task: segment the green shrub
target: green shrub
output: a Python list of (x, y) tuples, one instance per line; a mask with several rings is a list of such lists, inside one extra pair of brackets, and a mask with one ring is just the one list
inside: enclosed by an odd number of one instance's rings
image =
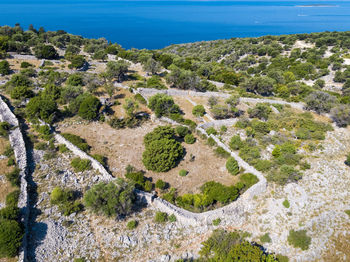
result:
[(215, 140), (211, 137), (210, 136), (207, 140), (207, 144), (212, 147), (213, 146), (217, 145), (216, 144)]
[(57, 59), (59, 56), (55, 48), (51, 45), (39, 44), (34, 48), (35, 56), (39, 59)]
[(138, 224), (139, 223), (135, 220), (132, 220), (128, 222), (127, 225), (127, 229), (131, 230), (136, 228)]
[(230, 157), (229, 157), (226, 163), (226, 168), (231, 175), (237, 175), (239, 172), (239, 167), (238, 162), (234, 159), (236, 158)]
[(350, 166), (350, 153), (348, 153), (348, 155), (346, 157), (345, 164), (349, 166)]
[(88, 159), (82, 159), (78, 157), (73, 159), (72, 158), (71, 165), (74, 168), (75, 172), (81, 172), (92, 169), (91, 168), (91, 161)]
[(287, 240), (288, 238), (288, 243), (293, 246), (297, 248), (301, 248), (303, 250), (308, 250), (311, 243), (311, 237), (307, 236), (307, 234), (306, 230), (300, 230), (298, 231), (290, 230), (289, 233)]
[(33, 66), (33, 65), (28, 62), (25, 61), (21, 62), (21, 63), (20, 67), (23, 68), (27, 68)]
[(153, 188), (153, 185), (151, 181), (147, 180), (145, 183), (144, 187), (144, 191), (149, 192), (151, 192)]
[(5, 60), (1, 60), (3, 61), (0, 61), (0, 75), (9, 75), (11, 71), (9, 62)]
[(216, 135), (217, 135), (217, 132), (215, 128), (214, 127), (210, 127), (206, 129), (206, 133), (210, 136), (211, 134)]
[(107, 158), (104, 156), (99, 154), (95, 154), (91, 156), (95, 159), (105, 167), (107, 166)]
[(263, 243), (270, 243), (272, 241), (269, 235), (269, 233), (267, 233), (265, 234), (260, 237), (260, 241)]
[(14, 152), (11, 146), (9, 145), (7, 145), (3, 154), (4, 155), (7, 157), (10, 157), (14, 155)]
[(80, 202), (77, 198), (72, 190), (63, 190), (63, 189), (59, 187), (55, 187), (51, 193), (50, 197), (51, 201), (51, 204), (56, 205), (59, 207), (60, 212), (61, 212), (66, 216), (68, 216), (73, 213), (76, 213), (82, 210), (82, 206)]
[(134, 96), (135, 100), (144, 105), (148, 104), (147, 103), (147, 102), (144, 97), (140, 94), (137, 94)]
[(193, 107), (192, 112), (193, 115), (199, 117), (203, 117), (206, 112), (204, 106), (202, 105), (197, 105)]
[(157, 211), (155, 215), (155, 222), (160, 223), (164, 223), (168, 221), (168, 217), (167, 213), (163, 212)]
[(33, 96), (33, 92), (30, 87), (26, 86), (15, 86), (11, 91), (10, 95), (12, 99), (16, 99), (18, 100), (26, 98), (29, 98)]
[(19, 248), (21, 245), (23, 235), (23, 231), (22, 228), (18, 222), (14, 220), (9, 220), (3, 219), (1, 220), (0, 221), (0, 257), (15, 257), (18, 253)]
[(19, 173), (20, 175), (20, 170), (19, 168), (15, 168), (14, 170), (10, 172), (5, 175), (7, 179), (11, 184), (13, 186), (19, 186), (20, 184), (20, 180)]
[(61, 135), (70, 142), (76, 146), (80, 149), (85, 152), (89, 152), (90, 148), (90, 147), (85, 140), (78, 136), (73, 134), (67, 133), (62, 133)]
[(60, 144), (58, 147), (60, 153), (65, 153), (70, 151), (65, 144)]
[(220, 183), (213, 181), (209, 181), (202, 185), (200, 189), (203, 194), (208, 196), (208, 198), (221, 203), (222, 204), (226, 204), (237, 199), (239, 195), (239, 189), (234, 186), (228, 186), (230, 187), (225, 186)]
[(187, 176), (188, 172), (187, 170), (182, 169), (179, 171), (179, 175), (183, 177), (186, 176)]
[(249, 173), (245, 173), (240, 176), (240, 180), (245, 186), (245, 188), (248, 188), (257, 183), (260, 180), (253, 174)]
[(91, 95), (87, 96), (82, 100), (82, 101), (79, 107), (78, 113), (81, 118), (88, 120), (92, 120), (97, 118), (99, 109), (101, 106), (99, 99)]
[(20, 193), (20, 191), (18, 190), (17, 190), (10, 192), (6, 197), (6, 206), (17, 206)]
[(92, 188), (85, 193), (84, 198), (85, 205), (89, 208), (96, 213), (103, 214), (110, 217), (115, 216), (119, 217), (127, 215), (131, 213), (136, 197), (134, 191), (134, 185), (127, 183), (121, 179), (114, 182), (105, 183), (103, 182), (93, 186)]
[(282, 203), (285, 208), (289, 208), (290, 206), (290, 204), (288, 200), (286, 199), (282, 202), (284, 203)]
[(0, 136), (7, 137), (9, 133), (11, 127), (9, 123), (7, 122), (0, 122)]
[(276, 257), (277, 261), (280, 262), (289, 262), (289, 258), (286, 256), (279, 254), (277, 254)]
[(193, 134), (187, 134), (184, 138), (185, 143), (188, 144), (194, 144), (196, 141), (196, 139)]
[(230, 157), (230, 153), (226, 151), (226, 150), (219, 146), (215, 149), (215, 154), (220, 157), (224, 158), (228, 158)]
[(177, 219), (175, 215), (173, 214), (171, 214), (168, 218), (169, 221), (172, 222), (172, 223), (177, 221)]
[(277, 262), (273, 254), (269, 254), (264, 252), (265, 249), (255, 243), (251, 243), (245, 240), (244, 239), (244, 235), (236, 231), (232, 232), (228, 232), (224, 230), (220, 229), (218, 230), (214, 230), (212, 234), (206, 242), (202, 242), (202, 247), (200, 251), (199, 250), (200, 257), (203, 261), (207, 261), (209, 257), (211, 261), (264, 261)]
[(16, 206), (7, 206), (1, 209), (0, 210), (0, 220), (18, 220), (18, 219), (20, 215), (20, 211), (18, 207)]
[(177, 164), (183, 156), (184, 150), (180, 143), (174, 139), (174, 130), (169, 127), (158, 127), (144, 137), (145, 150), (142, 156), (142, 161), (145, 167), (149, 170), (160, 172), (164, 172), (168, 171), (177, 165)]
[(50, 151), (52, 150), (48, 151), (44, 154), (43, 158), (45, 159), (43, 160), (48, 160), (56, 158), (57, 154), (56, 155), (56, 151)]
[(184, 137), (190, 133), (190, 131), (187, 127), (183, 126), (177, 126), (175, 129), (176, 134), (180, 137)]
[(212, 221), (212, 222), (214, 226), (218, 226), (221, 222), (221, 220), (222, 219), (218, 218)]
[(350, 210), (345, 210), (344, 212), (350, 217)]
[(165, 189), (166, 185), (166, 184), (163, 180), (159, 179), (158, 179), (155, 184), (155, 187), (159, 189)]
[(273, 164), (271, 161), (267, 160), (258, 159), (256, 162), (256, 164), (254, 166), (258, 171), (265, 172), (271, 169)]
[(52, 123), (54, 120), (55, 116), (58, 111), (58, 109), (56, 101), (50, 96), (39, 95), (32, 98), (31, 98), (26, 106), (26, 114), (29, 119), (35, 119), (39, 118), (43, 120), (48, 123)]
[(38, 142), (40, 143), (36, 143), (34, 147), (36, 150), (44, 150), (48, 149), (48, 146), (46, 142)]
[(248, 113), (250, 118), (256, 118), (260, 119), (267, 120), (269, 116), (272, 112), (272, 111), (269, 105), (261, 103), (258, 103), (254, 108), (250, 109), (248, 109)]
[(178, 105), (176, 105), (172, 97), (164, 94), (156, 94), (149, 99), (148, 107), (153, 111), (154, 111), (157, 117), (166, 116), (170, 116), (170, 114), (173, 114), (180, 113), (180, 109)]
[(15, 160), (12, 156), (11, 158), (9, 158), (7, 162), (7, 166), (12, 166), (16, 164)]

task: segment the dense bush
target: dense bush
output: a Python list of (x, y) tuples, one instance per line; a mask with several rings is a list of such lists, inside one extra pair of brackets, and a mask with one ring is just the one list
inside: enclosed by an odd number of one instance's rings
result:
[(250, 109), (248, 109), (248, 113), (250, 118), (258, 118), (263, 120), (267, 120), (269, 116), (269, 115), (272, 111), (269, 105), (264, 104), (262, 103), (258, 103), (254, 108)]
[(293, 246), (297, 248), (301, 248), (303, 250), (308, 250), (311, 243), (311, 237), (307, 236), (307, 234), (306, 230), (301, 230), (297, 231), (291, 230), (289, 232), (288, 239), (288, 243)]
[(160, 223), (164, 223), (168, 221), (168, 214), (164, 212), (157, 211), (155, 215), (155, 222)]
[(9, 123), (7, 122), (0, 122), (0, 136), (7, 137), (11, 127)]
[(83, 84), (83, 76), (81, 74), (77, 73), (73, 74), (71, 74), (67, 79), (66, 84), (69, 86), (82, 86)]
[(175, 140), (174, 137), (175, 131), (170, 127), (163, 126), (155, 128), (152, 132), (147, 134), (144, 138), (145, 150), (143, 153), (142, 159), (143, 163), (148, 170), (159, 172), (165, 172), (176, 166), (178, 162), (183, 156), (184, 150), (180, 143)]
[(205, 109), (203, 105), (197, 105), (195, 106), (194, 106), (192, 110), (192, 114), (195, 116), (200, 117), (204, 116), (205, 112), (206, 113)]
[(11, 184), (13, 186), (19, 186), (20, 184), (20, 179), (19, 175), (20, 173), (20, 169), (18, 168), (16, 168), (10, 172), (6, 174), (5, 175), (7, 179)]
[(15, 86), (11, 91), (10, 95), (12, 99), (18, 99), (29, 98), (33, 96), (33, 93), (30, 87), (26, 86)]
[(19, 190), (15, 190), (11, 192), (6, 196), (6, 206), (17, 206), (20, 193), (20, 191)]
[(134, 186), (120, 179), (114, 182), (106, 183), (100, 183), (94, 186), (89, 190), (85, 193), (84, 198), (85, 205), (93, 211), (93, 212), (103, 214), (107, 216), (114, 216), (121, 217), (129, 214), (133, 210), (133, 206), (136, 199), (134, 191)]
[(131, 64), (123, 60), (119, 60), (117, 61), (109, 61), (107, 64), (106, 74), (108, 78), (112, 80), (112, 79), (116, 78), (118, 82), (120, 82), (124, 80), (127, 72), (130, 65)]
[(39, 118), (43, 120), (48, 123), (52, 123), (58, 110), (57, 103), (49, 96), (37, 96), (30, 99), (30, 100), (26, 107), (26, 113), (29, 118), (34, 119)]
[(20, 213), (20, 211), (18, 207), (16, 206), (7, 206), (1, 209), (0, 210), (0, 220), (18, 220)]
[(10, 66), (8, 62), (9, 61), (3, 60), (1, 61), (0, 62), (0, 75), (9, 75), (11, 71), (10, 70)]
[(178, 136), (182, 138), (184, 138), (188, 133), (189, 135), (190, 131), (187, 127), (183, 126), (177, 126), (175, 129), (175, 131), (177, 135)]
[(273, 254), (269, 254), (264, 252), (265, 249), (255, 243), (251, 243), (245, 240), (243, 236), (238, 232), (229, 232), (222, 230), (215, 230), (209, 238), (209, 239), (202, 243), (202, 247), (199, 253), (200, 255), (200, 261), (252, 261), (271, 262), (278, 261)]
[(82, 172), (88, 170), (90, 170), (92, 168), (91, 165), (91, 161), (88, 159), (82, 159), (78, 157), (74, 158), (73, 158), (71, 162), (71, 166), (73, 167), (75, 172)]
[(175, 104), (173, 98), (170, 96), (163, 94), (156, 94), (149, 99), (148, 107), (155, 113), (157, 117), (166, 116), (170, 116), (170, 114), (176, 114), (180, 113), (180, 109), (178, 105)]
[(78, 69), (83, 67), (86, 62), (86, 61), (84, 57), (85, 56), (79, 55), (74, 55), (71, 59), (71, 64), (67, 67), (72, 68)]
[(131, 230), (136, 228), (138, 224), (139, 223), (135, 220), (132, 220), (128, 222), (127, 225), (127, 229)]
[(229, 145), (232, 150), (239, 150), (244, 144), (239, 135), (236, 135), (232, 137), (229, 143)]
[(246, 189), (257, 183), (259, 181), (257, 177), (253, 174), (249, 173), (245, 173), (240, 176), (240, 180), (244, 185)]
[(76, 195), (74, 191), (66, 189), (65, 190), (59, 187), (55, 187), (50, 194), (51, 204), (56, 205), (58, 206), (60, 211), (66, 216), (68, 216), (74, 213), (81, 211), (83, 207), (79, 200), (78, 200)]
[(51, 45), (47, 45), (41, 44), (37, 46), (34, 49), (35, 56), (39, 59), (57, 59), (59, 56), (57, 52), (53, 46)]
[(179, 171), (179, 175), (183, 177), (186, 176), (187, 176), (188, 172), (187, 170), (182, 169)]
[(309, 110), (313, 110), (320, 114), (321, 113), (328, 113), (335, 104), (337, 99), (333, 96), (321, 91), (315, 91), (308, 95), (305, 99), (306, 105), (306, 109)]
[(239, 167), (238, 162), (234, 159), (236, 158), (230, 157), (229, 157), (226, 163), (226, 168), (230, 174), (235, 175), (237, 175), (239, 172)]
[(194, 144), (196, 141), (196, 139), (193, 134), (187, 134), (184, 138), (184, 142), (187, 144)]
[(338, 127), (345, 127), (350, 124), (350, 106), (348, 105), (339, 105), (339, 106), (332, 108), (330, 112), (332, 120), (335, 122)]
[(22, 228), (18, 222), (14, 220), (1, 219), (0, 222), (0, 257), (13, 257), (17, 255), (19, 248), (21, 245), (22, 238), (23, 236), (23, 232)]
[(159, 179), (158, 179), (155, 184), (155, 187), (159, 189), (165, 189), (166, 185), (166, 184), (163, 180)]
[(61, 135), (70, 142), (76, 146), (80, 149), (85, 152), (89, 152), (90, 148), (91, 147), (87, 144), (86, 140), (76, 135), (68, 133), (62, 133)]
[(78, 113), (80, 117), (84, 118), (82, 119), (92, 120), (97, 118), (99, 109), (101, 105), (99, 99), (94, 96), (91, 95), (86, 97), (82, 101), (80, 105)]

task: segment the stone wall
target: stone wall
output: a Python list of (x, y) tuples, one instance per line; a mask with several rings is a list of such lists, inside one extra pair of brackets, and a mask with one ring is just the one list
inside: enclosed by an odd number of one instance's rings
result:
[(12, 148), (13, 148), (18, 168), (20, 169), (20, 194), (18, 203), (21, 213), (21, 221), (23, 224), (25, 231), (19, 255), (19, 261), (27, 261), (27, 245), (28, 227), (29, 211), (30, 213), (29, 204), (27, 174), (28, 170), (27, 165), (27, 157), (25, 143), (19, 126), (19, 122), (8, 106), (0, 96), (0, 120), (5, 121), (15, 128), (10, 131), (9, 138)]
[(58, 143), (66, 145), (68, 149), (69, 149), (76, 155), (83, 159), (89, 159), (93, 168), (99, 171), (102, 176), (103, 180), (109, 181), (113, 178), (112, 177), (106, 170), (101, 163), (86, 153), (70, 142), (61, 135), (57, 133), (54, 133), (55, 138)]
[[(148, 88), (138, 88), (137, 91), (139, 93), (145, 97), (154, 95), (158, 93), (161, 93), (166, 94), (172, 96), (186, 96), (209, 97), (213, 96), (219, 98), (228, 98), (232, 95), (226, 93), (218, 92), (202, 92), (190, 91), (175, 89), (160, 90), (156, 89)], [(263, 98), (258, 98), (240, 97), (240, 101), (242, 102), (249, 103), (266, 103), (275, 104), (288, 105), (294, 108), (298, 109), (303, 110), (304, 106), (304, 104), (302, 103), (298, 103), (288, 102), (280, 100), (267, 99)]]

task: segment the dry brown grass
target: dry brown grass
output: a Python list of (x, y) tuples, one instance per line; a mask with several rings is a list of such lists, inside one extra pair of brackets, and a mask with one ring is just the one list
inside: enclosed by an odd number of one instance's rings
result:
[(350, 235), (349, 231), (350, 227), (350, 224), (344, 225), (344, 229), (342, 233), (339, 233), (336, 237), (335, 235), (331, 237), (329, 241), (330, 245), (329, 245), (328, 249), (323, 256), (323, 260), (329, 262), (349, 261), (350, 259)]
[[(4, 178), (1, 182), (0, 180), (0, 203), (4, 203), (6, 198), (7, 194), (15, 190), (15, 187), (12, 187), (10, 183)], [(13, 170), (13, 167), (11, 167), (7, 166), (8, 159), (3, 159), (1, 160), (0, 161), (0, 175), (3, 175)], [(0, 155), (2, 155), (5, 149), (9, 144), (9, 141), (6, 139), (2, 137), (0, 137)]]
[[(67, 132), (78, 135), (87, 140), (88, 144), (92, 147), (91, 154), (101, 154), (108, 157), (108, 163), (114, 175), (119, 177), (123, 177), (125, 173), (125, 168), (130, 164), (139, 169), (145, 170), (142, 161), (142, 154), (144, 150), (143, 137), (158, 125), (148, 122), (137, 128), (133, 129), (123, 129), (117, 130), (104, 123), (76, 124), (65, 127), (60, 127), (59, 130), (63, 132)], [(158, 173), (147, 171), (146, 176), (152, 178), (154, 182), (161, 179), (167, 182), (172, 186), (178, 188), (180, 194), (187, 193), (195, 193), (199, 191), (199, 187), (208, 181), (214, 180), (227, 185), (232, 185), (239, 179), (231, 175), (226, 171), (225, 164), (226, 160), (219, 158), (214, 154), (213, 149), (208, 146), (202, 141), (198, 140), (195, 144), (191, 145), (183, 144), (186, 150), (186, 154), (184, 158), (177, 167), (166, 173)], [(189, 171), (188, 177), (179, 177), (179, 171), (182, 169)], [(195, 161), (190, 162), (190, 155), (195, 155)]]
[(9, 142), (6, 138), (2, 137), (0, 137), (0, 154), (1, 156), (4, 152), (6, 148), (10, 143)]

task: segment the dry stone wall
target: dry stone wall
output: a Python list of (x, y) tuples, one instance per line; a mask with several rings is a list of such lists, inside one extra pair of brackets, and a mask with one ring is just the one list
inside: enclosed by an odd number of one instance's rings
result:
[(70, 142), (61, 135), (57, 133), (54, 134), (56, 140), (58, 143), (66, 145), (67, 148), (69, 149), (76, 155), (83, 159), (87, 159), (91, 161), (91, 164), (93, 168), (99, 171), (102, 176), (103, 180), (104, 180), (108, 181), (112, 179), (112, 177), (106, 170), (101, 163), (86, 153)]
[[(206, 97), (210, 97), (212, 96), (220, 98), (228, 98), (232, 95), (226, 93), (218, 92), (201, 92), (181, 90), (175, 89), (171, 89), (161, 90), (149, 88), (138, 88), (137, 91), (139, 93), (145, 97), (154, 95), (160, 93), (166, 94), (172, 96), (189, 96)], [(288, 102), (280, 100), (267, 99), (263, 98), (258, 98), (240, 97), (240, 101), (247, 103), (268, 103), (273, 104), (288, 105), (294, 108), (301, 110), (305, 107), (303, 103), (298, 103)]]
[(29, 204), (28, 187), (27, 178), (27, 174), (28, 170), (27, 165), (27, 157), (25, 143), (20, 129), (18, 120), (11, 110), (0, 96), (0, 120), (8, 122), (14, 129), (10, 131), (9, 138), (12, 148), (13, 148), (18, 168), (20, 169), (20, 194), (18, 203), (18, 207), (21, 212), (21, 221), (23, 224), (25, 231), (19, 255), (19, 261), (27, 261), (27, 243), (28, 227), (29, 211), (30, 213)]

